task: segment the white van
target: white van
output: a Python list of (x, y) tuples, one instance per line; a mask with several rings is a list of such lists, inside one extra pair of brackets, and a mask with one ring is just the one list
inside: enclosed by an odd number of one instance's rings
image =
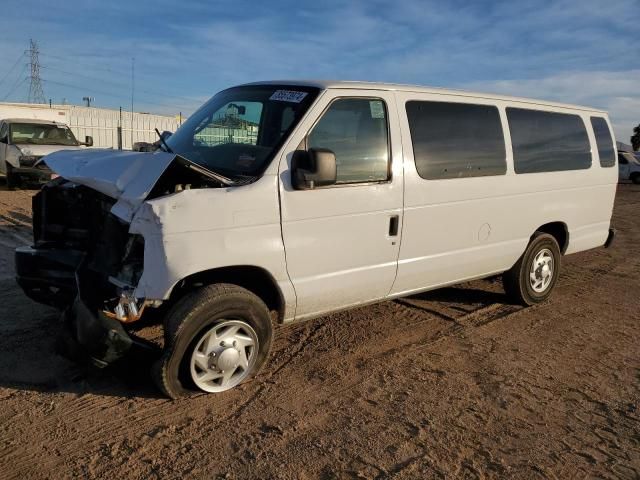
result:
[(66, 124), (47, 120), (8, 118), (0, 121), (0, 175), (4, 175), (9, 189), (19, 186), (22, 179), (26, 178), (40, 182), (50, 180), (53, 174), (42, 159), (47, 155), (55, 151), (79, 149), (81, 145), (91, 146), (93, 142), (92, 138), (87, 136), (84, 143), (79, 142)]
[(221, 392), (254, 375), (267, 359), (273, 335), (272, 322), (286, 323), (504, 272), (505, 290), (514, 301), (529, 305), (546, 300), (558, 279), (562, 255), (608, 245), (614, 236), (610, 223), (617, 181), (616, 151), (606, 111), (524, 99), (411, 86), (345, 82), (277, 82), (246, 84), (225, 90), (213, 97), (154, 153), (101, 151), (63, 152), (49, 156), (49, 166), (62, 177), (46, 185), (34, 200), (34, 245), (16, 250), (17, 280), (33, 299), (63, 307), (74, 335), (94, 361), (104, 365), (122, 356), (134, 344), (143, 343), (129, 332), (131, 324), (152, 314), (164, 319), (165, 345), (152, 373), (160, 388), (171, 398), (193, 391)]

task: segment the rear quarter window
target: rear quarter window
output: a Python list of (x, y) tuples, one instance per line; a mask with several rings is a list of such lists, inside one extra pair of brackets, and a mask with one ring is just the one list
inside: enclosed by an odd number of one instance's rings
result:
[(612, 135), (605, 119), (601, 117), (591, 117), (590, 121), (594, 132), (599, 155), (599, 159), (601, 167), (613, 167), (615, 164), (615, 158), (616, 158)]
[(459, 103), (420, 101), (408, 101), (406, 107), (417, 172), (424, 179), (447, 179), (499, 175), (506, 174), (506, 158), (504, 138), (499, 112), (496, 106)]
[(510, 107), (506, 109), (513, 147), (514, 169), (517, 174), (587, 169), (592, 165), (591, 149), (583, 119), (577, 115)]

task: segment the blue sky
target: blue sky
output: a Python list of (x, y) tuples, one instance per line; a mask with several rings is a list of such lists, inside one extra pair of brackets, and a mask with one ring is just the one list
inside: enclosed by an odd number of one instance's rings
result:
[(386, 81), (486, 91), (590, 105), (609, 110), (618, 139), (628, 143), (632, 128), (640, 122), (640, 0), (450, 2), (425, 0), (308, 2), (283, 0), (252, 2), (113, 0), (62, 1), (4, 0), (0, 22), (0, 100), (25, 101), (28, 91), (26, 57), (20, 57), (32, 37), (40, 44), (44, 94), (55, 102), (81, 103), (83, 95), (94, 96), (96, 106), (131, 108), (131, 57), (135, 57), (135, 110), (159, 113), (189, 113), (215, 92), (230, 85), (263, 79), (312, 78)]

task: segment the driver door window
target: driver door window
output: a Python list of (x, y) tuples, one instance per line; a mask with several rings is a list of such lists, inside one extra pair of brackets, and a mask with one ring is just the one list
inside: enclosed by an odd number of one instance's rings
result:
[(307, 148), (327, 148), (336, 154), (337, 174), (337, 184), (386, 181), (390, 178), (389, 161), (389, 143), (386, 105), (383, 100), (368, 98), (350, 98), (335, 100), (324, 113), (307, 137)]

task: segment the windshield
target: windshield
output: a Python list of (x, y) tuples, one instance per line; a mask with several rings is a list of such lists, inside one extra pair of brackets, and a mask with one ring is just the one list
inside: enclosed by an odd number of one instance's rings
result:
[(14, 144), (31, 144), (58, 145), (77, 146), (78, 143), (70, 129), (66, 125), (43, 124), (32, 124), (16, 123), (11, 125), (11, 142)]
[(256, 85), (257, 86), (236, 87), (221, 92), (216, 95), (190, 117), (166, 142), (171, 150), (193, 162), (211, 170), (229, 176), (257, 176), (264, 170), (289, 134), (302, 117), (318, 94), (318, 88), (292, 86)]

